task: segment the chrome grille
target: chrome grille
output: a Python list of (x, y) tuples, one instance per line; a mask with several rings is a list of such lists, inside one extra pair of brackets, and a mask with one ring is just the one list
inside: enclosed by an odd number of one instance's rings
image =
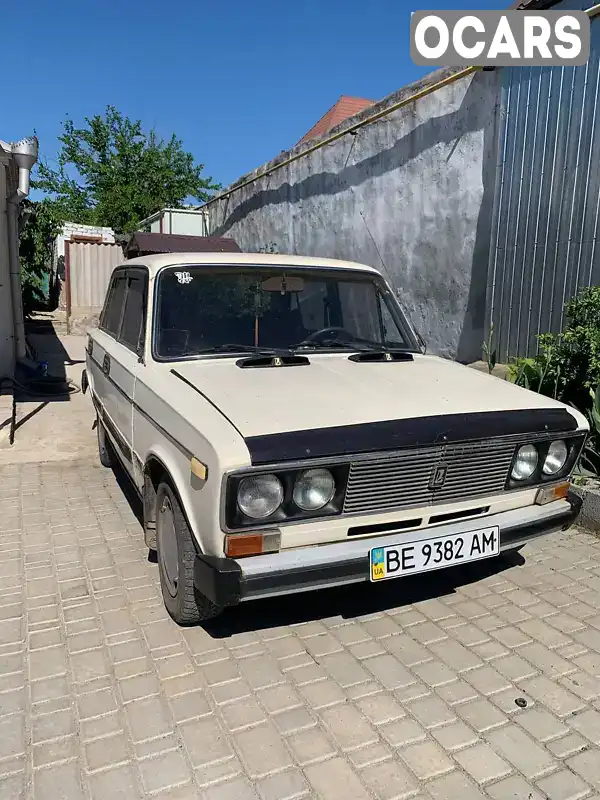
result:
[[(504, 490), (515, 448), (515, 441), (495, 441), (491, 441), (444, 445), (393, 453), (373, 459), (358, 460), (351, 463), (344, 506), (344, 513), (355, 513), (392, 510), (415, 506), (422, 506), (498, 493)], [(429, 485), (435, 470), (441, 463), (447, 467), (445, 481), (441, 487), (434, 490)]]

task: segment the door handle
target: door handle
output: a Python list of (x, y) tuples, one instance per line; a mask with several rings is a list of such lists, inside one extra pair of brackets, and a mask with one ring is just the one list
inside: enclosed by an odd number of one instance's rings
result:
[(104, 374), (108, 376), (110, 372), (110, 357), (107, 353), (104, 356), (102, 369)]

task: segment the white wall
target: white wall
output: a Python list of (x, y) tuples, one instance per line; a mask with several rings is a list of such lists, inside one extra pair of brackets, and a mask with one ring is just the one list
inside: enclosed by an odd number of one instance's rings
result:
[(105, 227), (85, 225), (76, 223), (66, 222), (63, 227), (62, 233), (56, 238), (56, 257), (64, 256), (65, 250), (64, 244), (66, 239), (70, 239), (73, 235), (78, 236), (101, 237), (101, 241), (107, 243), (114, 243), (115, 239), (115, 233), (111, 228)]

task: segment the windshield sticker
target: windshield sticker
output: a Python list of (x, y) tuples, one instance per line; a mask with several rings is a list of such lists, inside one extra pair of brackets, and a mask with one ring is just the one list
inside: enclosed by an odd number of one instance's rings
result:
[(174, 273), (177, 279), (180, 284), (187, 284), (191, 283), (193, 279), (189, 271), (178, 271)]

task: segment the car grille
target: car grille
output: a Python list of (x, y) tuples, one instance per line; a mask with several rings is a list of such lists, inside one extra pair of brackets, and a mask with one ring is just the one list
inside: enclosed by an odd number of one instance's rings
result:
[[(355, 513), (381, 511), (456, 501), (503, 492), (515, 449), (514, 441), (491, 441), (444, 445), (393, 453), (373, 459), (360, 460), (351, 463), (344, 506), (344, 513)], [(443, 483), (438, 489), (429, 488), (438, 465), (445, 465), (447, 469)]]

